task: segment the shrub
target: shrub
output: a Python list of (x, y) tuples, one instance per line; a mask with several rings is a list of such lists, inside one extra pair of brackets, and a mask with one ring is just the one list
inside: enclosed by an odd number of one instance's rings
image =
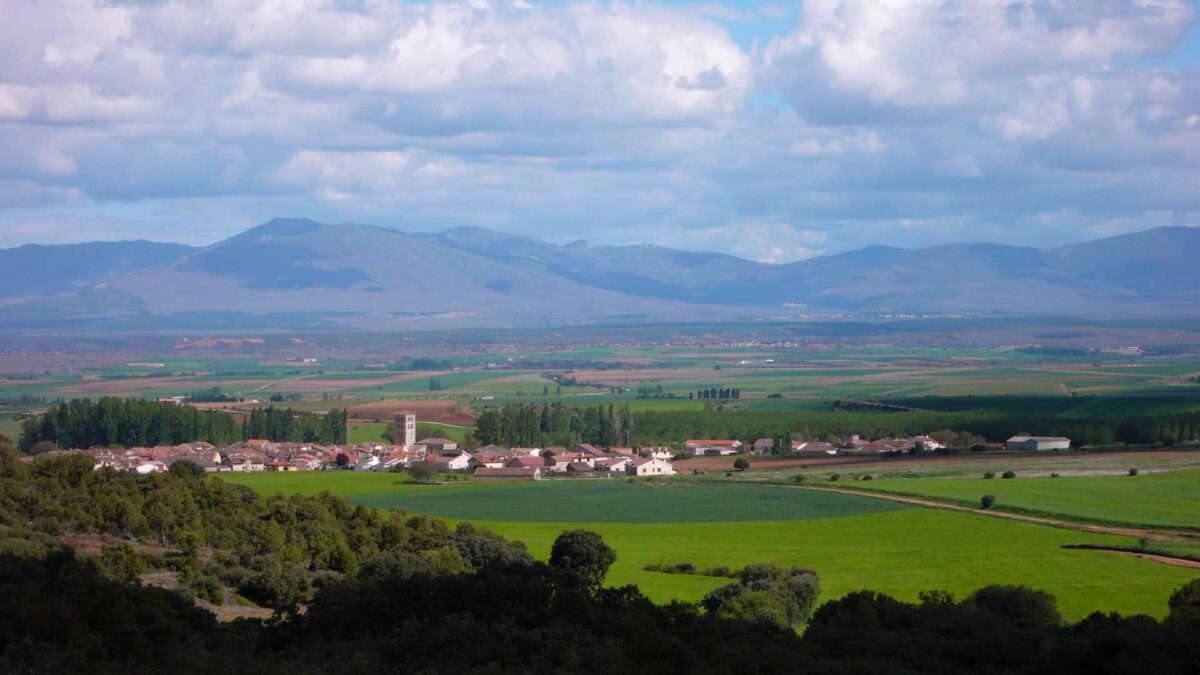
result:
[(861, 480), (866, 481), (868, 481), (873, 480), (873, 476), (869, 474), (868, 474), (861, 476)]
[(130, 544), (122, 542), (114, 545), (103, 545), (98, 563), (102, 573), (112, 579), (127, 583), (133, 583), (137, 581), (138, 577), (146, 568), (145, 560), (134, 549)]
[(739, 457), (734, 460), (733, 465), (736, 470), (742, 471), (750, 468), (750, 462), (748, 458), (744, 457)]
[(981, 497), (981, 509), (988, 509), (992, 507), (996, 498), (990, 494), (986, 494)]
[(1051, 478), (1056, 478), (1060, 477), (1060, 474), (1056, 472), (1052, 472), (1050, 475)]
[(1140, 471), (1136, 468), (1130, 468), (1128, 472), (1129, 477), (1130, 476), (1137, 476), (1139, 472)]
[(798, 474), (793, 477), (793, 481), (796, 483), (801, 483), (805, 482), (806, 478), (804, 474)]
[(840, 479), (840, 475), (836, 473), (830, 475), (829, 480), (832, 482), (836, 482)]
[(983, 478), (986, 479), (994, 479), (995, 476), (995, 472), (990, 471), (983, 473)]
[(1016, 477), (1016, 473), (1011, 470), (1007, 470), (1002, 474), (1002, 478), (1007, 479), (1011, 479)]

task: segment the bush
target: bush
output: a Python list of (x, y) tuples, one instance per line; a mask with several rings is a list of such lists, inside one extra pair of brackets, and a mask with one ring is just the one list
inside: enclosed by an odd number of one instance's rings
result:
[(733, 465), (736, 470), (742, 471), (750, 468), (750, 462), (748, 458), (744, 457), (739, 457), (734, 460)]
[(806, 476), (802, 474), (798, 474), (793, 477), (793, 481), (796, 483), (802, 483), (806, 481)]
[(863, 481), (868, 481), (873, 480), (873, 476), (869, 474), (866, 474), (861, 477), (862, 482)]
[(840, 475), (836, 473), (830, 475), (829, 480), (832, 482), (836, 482), (840, 479)]
[(420, 483), (430, 481), (435, 475), (434, 467), (432, 463), (423, 461), (412, 462), (406, 471), (413, 480)]
[(992, 494), (987, 494), (981, 497), (981, 509), (988, 509), (992, 507), (995, 502), (995, 498)]
[(1052, 472), (1050, 475), (1051, 478), (1056, 478), (1060, 477), (1060, 474), (1056, 472)]
[(1002, 478), (1007, 479), (1011, 479), (1016, 477), (1016, 473), (1011, 470), (1007, 470), (1002, 474)]
[(1136, 468), (1130, 468), (1128, 472), (1129, 477), (1130, 476), (1137, 476), (1139, 472), (1140, 471)]
[(990, 471), (983, 473), (983, 478), (986, 479), (994, 479), (995, 476), (995, 472)]
[(102, 545), (98, 565), (102, 573), (109, 578), (126, 583), (134, 583), (146, 567), (145, 560), (134, 549), (130, 544), (122, 542), (114, 545)]

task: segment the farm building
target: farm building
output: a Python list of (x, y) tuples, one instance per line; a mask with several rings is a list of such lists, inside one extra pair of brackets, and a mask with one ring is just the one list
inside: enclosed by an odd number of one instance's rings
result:
[(774, 451), (775, 443), (774, 439), (770, 438), (760, 438), (755, 441), (753, 445), (753, 454), (761, 456), (771, 455)]
[(693, 456), (723, 456), (736, 454), (739, 452), (742, 445), (741, 441), (735, 440), (710, 440), (690, 439), (685, 441), (685, 452)]
[(1070, 448), (1071, 439), (1064, 437), (1043, 437), (1022, 435), (1018, 435), (1011, 438), (1006, 441), (1006, 448), (1010, 450), (1036, 451), (1066, 449)]
[(516, 481), (531, 480), (540, 480), (542, 476), (541, 469), (537, 467), (515, 467), (493, 468), (481, 467), (475, 470), (474, 475), (476, 480), (484, 482)]

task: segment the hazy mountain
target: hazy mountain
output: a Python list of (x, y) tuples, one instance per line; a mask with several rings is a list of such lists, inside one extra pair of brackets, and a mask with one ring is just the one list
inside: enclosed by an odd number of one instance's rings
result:
[(62, 245), (41, 245), (31, 244), (9, 249), (0, 249), (0, 298), (45, 295), (92, 284), (145, 268), (173, 261), (195, 250), (186, 245), (140, 241), (117, 241)]
[[(913, 250), (879, 246), (782, 265), (761, 264), (722, 254), (687, 252), (652, 246), (595, 246), (581, 242), (557, 245), (476, 228), (461, 228), (435, 235), (406, 233), (370, 226), (323, 224), (307, 220), (277, 219), (207, 248), (162, 248), (140, 260), (128, 253), (146, 242), (68, 245), (22, 275), (20, 291), (5, 290), (5, 296), (38, 295), (37, 300), (9, 301), (0, 309), (0, 321), (10, 327), (76, 328), (257, 327), (392, 329), (412, 330), (472, 326), (545, 326), (597, 323), (750, 320), (816, 311), (883, 312), (970, 312), (1007, 315), (1063, 315), (1106, 318), (1200, 316), (1200, 272), (1191, 260), (1200, 249), (1200, 229), (1163, 228), (1050, 250), (987, 244), (956, 244)], [(0, 259), (32, 259), (23, 248), (0, 252)], [(91, 260), (58, 277), (49, 271), (84, 258)]]

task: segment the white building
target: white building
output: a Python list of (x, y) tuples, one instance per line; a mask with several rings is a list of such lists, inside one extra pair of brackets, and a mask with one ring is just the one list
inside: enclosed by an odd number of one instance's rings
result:
[(641, 477), (650, 476), (668, 476), (675, 475), (675, 471), (670, 463), (666, 461), (653, 458), (640, 458), (630, 461), (626, 468), (626, 472), (630, 475)]
[(1006, 441), (1006, 448), (1010, 450), (1036, 451), (1066, 449), (1070, 448), (1070, 439), (1065, 437), (1039, 437), (1035, 436), (1019, 435), (1011, 438)]

